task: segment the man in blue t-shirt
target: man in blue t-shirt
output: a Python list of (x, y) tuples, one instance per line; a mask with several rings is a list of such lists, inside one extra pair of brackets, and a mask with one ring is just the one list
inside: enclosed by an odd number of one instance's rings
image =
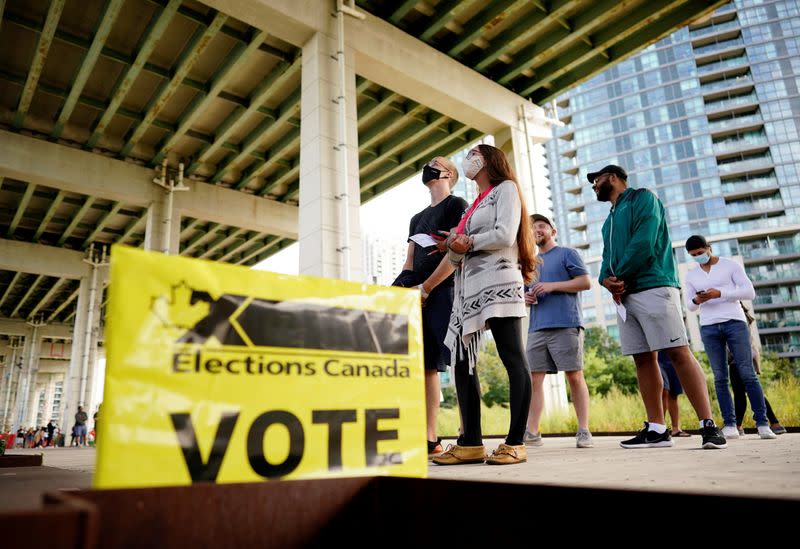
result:
[(531, 218), (540, 260), (538, 281), (526, 292), (526, 304), (532, 305), (527, 345), (527, 356), (532, 378), (532, 395), (525, 443), (534, 446), (542, 446), (539, 424), (544, 406), (543, 382), (546, 374), (564, 371), (568, 380), (579, 426), (576, 438), (576, 447), (587, 448), (594, 446), (588, 426), (589, 392), (583, 374), (583, 344), (584, 336), (579, 292), (590, 288), (589, 272), (576, 250), (555, 245), (556, 228), (548, 218), (536, 213)]

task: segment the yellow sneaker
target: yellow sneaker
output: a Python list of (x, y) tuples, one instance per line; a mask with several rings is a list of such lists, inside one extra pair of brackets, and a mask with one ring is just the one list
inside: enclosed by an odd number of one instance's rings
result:
[(521, 445), (513, 446), (505, 444), (500, 444), (497, 450), (493, 451), (492, 455), (486, 458), (486, 463), (492, 465), (501, 465), (521, 463), (527, 461), (527, 453), (525, 445)]
[(479, 463), (483, 462), (486, 456), (484, 446), (468, 446), (448, 445), (447, 450), (443, 453), (434, 457), (432, 461), (438, 465), (453, 465), (475, 463)]

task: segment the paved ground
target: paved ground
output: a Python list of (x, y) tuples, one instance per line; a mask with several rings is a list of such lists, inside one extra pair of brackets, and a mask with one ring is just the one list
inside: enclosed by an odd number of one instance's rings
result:
[(36, 508), (40, 506), (42, 493), (54, 491), (90, 488), (95, 464), (95, 450), (91, 448), (49, 448), (45, 449), (8, 450), (6, 454), (25, 454), (44, 453), (43, 467), (0, 468), (0, 512)]
[[(490, 466), (481, 464), (444, 467), (431, 465), (428, 472), (431, 478), (591, 487), (794, 499), (800, 501), (800, 434), (786, 434), (773, 441), (761, 440), (755, 435), (748, 435), (743, 439), (730, 441), (728, 450), (701, 450), (699, 436), (675, 440), (675, 446), (669, 449), (625, 450), (619, 447), (619, 441), (627, 437), (595, 437), (595, 447), (591, 449), (576, 449), (573, 438), (546, 438), (543, 448), (529, 448), (528, 463), (510, 466)], [(42, 494), (48, 491), (90, 488), (95, 462), (95, 449), (56, 448), (43, 450), (15, 450), (9, 453), (44, 453), (44, 466), (28, 468), (0, 468), (0, 512), (38, 507)], [(487, 451), (493, 449), (500, 441), (486, 440)]]
[[(701, 450), (699, 436), (674, 439), (676, 445), (672, 448), (627, 450), (621, 448), (618, 443), (627, 437), (594, 437), (595, 447), (590, 449), (577, 449), (573, 438), (545, 438), (543, 447), (528, 448), (528, 461), (522, 464), (507, 466), (490, 466), (482, 464), (454, 466), (429, 466), (429, 476), (433, 478), (575, 486), (724, 495), (800, 499), (800, 434), (784, 434), (773, 440), (760, 440), (757, 435), (747, 435), (741, 439), (730, 441), (726, 450)], [(493, 440), (485, 443), (489, 453), (501, 440)]]

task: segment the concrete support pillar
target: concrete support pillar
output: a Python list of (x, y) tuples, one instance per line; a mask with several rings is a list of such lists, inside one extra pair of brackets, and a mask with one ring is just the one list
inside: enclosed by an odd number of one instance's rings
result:
[(148, 208), (146, 223), (144, 249), (154, 251), (158, 251), (174, 255), (179, 252), (180, 234), (180, 215), (176, 212), (173, 204), (169, 199), (170, 192), (159, 187), (160, 191)]
[(39, 373), (39, 366), (43, 343), (42, 339), (41, 330), (44, 324), (38, 325), (34, 324), (32, 334), (33, 352), (30, 357), (30, 364), (27, 376), (29, 381), (27, 400), (27, 418), (31, 425), (38, 427), (42, 425), (37, 425), (37, 417), (39, 397), (42, 382)]
[(10, 383), (9, 374), (12, 370), (12, 351), (8, 343), (0, 344), (0, 432), (4, 432), (3, 428), (4, 418), (4, 399), (6, 392), (6, 390)]
[(543, 388), (545, 399), (545, 405), (544, 409), (545, 413), (553, 411), (566, 409), (568, 406), (568, 401), (566, 387), (566, 380), (564, 372), (559, 372), (554, 375), (546, 375)]
[(100, 277), (98, 284), (98, 292), (94, 303), (93, 324), (91, 327), (92, 339), (89, 349), (89, 354), (87, 368), (87, 376), (84, 391), (81, 400), (85, 411), (91, 416), (96, 405), (93, 393), (94, 381), (97, 373), (99, 352), (98, 346), (100, 338), (103, 288), (105, 285), (105, 277)]
[[(39, 376), (41, 391), (44, 397), (43, 401), (41, 421), (38, 425), (41, 426), (46, 426), (51, 417), (53, 390), (53, 373), (40, 373)], [(38, 413), (38, 399), (37, 401), (36, 415)]]
[[(330, 15), (326, 30), (315, 34), (303, 47), (301, 102), (300, 192), (299, 211), (300, 274), (344, 278), (343, 250), (345, 221), (341, 198), (345, 173), (343, 156), (341, 149), (342, 135), (338, 110), (341, 92), (339, 67), (337, 57), (337, 18)], [(362, 279), (362, 252), (359, 217), (360, 202), (355, 74), (352, 50), (345, 48), (345, 77), (346, 87), (344, 100), (346, 111), (345, 125), (347, 164), (346, 169), (349, 229), (346, 241), (349, 253), (350, 280), (358, 281)]]
[(89, 294), (90, 278), (81, 278), (79, 287), (69, 366), (64, 381), (62, 405), (62, 415), (60, 424), (67, 437), (74, 422), (74, 418), (78, 405), (82, 405), (80, 390), (80, 379), (87, 332), (87, 325), (89, 310)]
[(531, 138), (527, 144), (525, 132), (521, 129), (513, 127), (508, 127), (494, 134), (495, 146), (503, 151), (507, 156), (522, 188), (529, 214), (540, 213), (549, 217), (552, 213), (552, 207), (549, 197), (549, 184), (544, 147)]
[(31, 425), (38, 428), (42, 426), (38, 418), (39, 404), (42, 394), (46, 389), (45, 385), (42, 382), (42, 376), (37, 373), (31, 385), (32, 388), (27, 406), (27, 416)]
[(25, 336), (25, 343), (23, 349), (23, 373), (21, 377), (21, 382), (17, 390), (15, 410), (17, 411), (17, 421), (16, 426), (21, 425), (27, 427), (32, 426), (31, 421), (36, 418), (31, 418), (29, 413), (31, 396), (33, 392), (38, 366), (38, 359), (40, 351), (41, 343), (39, 332), (39, 326), (34, 326), (29, 336)]
[(0, 420), (0, 430), (6, 431), (10, 431), (14, 425), (14, 401), (22, 370), (20, 366), (21, 358), (19, 354), (21, 348), (19, 338), (13, 337), (9, 346), (10, 353), (10, 357), (7, 356), (6, 365), (7, 378), (5, 387), (2, 393), (2, 408), (0, 408), (2, 420)]

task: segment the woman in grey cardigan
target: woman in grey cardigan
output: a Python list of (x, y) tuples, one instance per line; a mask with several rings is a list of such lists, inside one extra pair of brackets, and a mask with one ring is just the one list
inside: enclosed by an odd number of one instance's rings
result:
[[(451, 363), (454, 367), (456, 387), (464, 428), (457, 443), (432, 461), (440, 465), (485, 462), (489, 464), (508, 464), (524, 462), (527, 456), (523, 440), (531, 393), (530, 377), (523, 342), (522, 326), (525, 313), (523, 282), (528, 283), (534, 278), (536, 266), (529, 220), (516, 178), (503, 152), (489, 145), (478, 145), (470, 151), (462, 165), (465, 175), (476, 182), (481, 193), (448, 238), (448, 253), (451, 263), (456, 266), (454, 303), (446, 343), (451, 351)], [(509, 375), (511, 423), (506, 440), (487, 458), (483, 447), (480, 423), (480, 392), (476, 364), (482, 334), (487, 326), (491, 329), (499, 355)]]

